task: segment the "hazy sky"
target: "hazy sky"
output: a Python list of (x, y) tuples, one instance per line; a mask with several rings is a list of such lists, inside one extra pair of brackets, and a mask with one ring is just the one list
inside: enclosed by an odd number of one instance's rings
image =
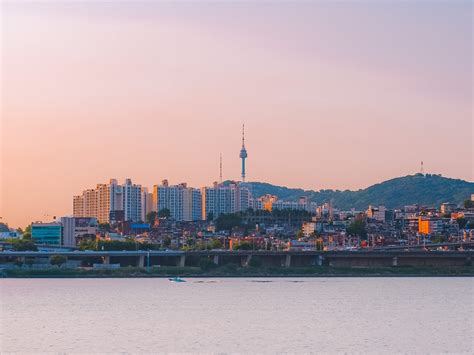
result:
[(1, 142), (1, 169), (0, 216), (12, 226), (72, 213), (72, 196), (116, 176), (121, 182), (125, 177), (149, 187), (167, 177), (171, 183), (186, 182), (199, 188), (219, 178), (219, 152), (223, 153), (224, 179), (239, 179), (240, 126), (246, 122), (247, 179), (310, 189), (332, 188), (359, 189), (390, 178), (418, 172), (423, 159), (426, 171), (473, 181), (472, 66), (472, 5), (470, 1), (436, 2), (276, 2), (268, 1), (202, 2), (79, 2), (62, 2), (2, 2), (1, 9)]

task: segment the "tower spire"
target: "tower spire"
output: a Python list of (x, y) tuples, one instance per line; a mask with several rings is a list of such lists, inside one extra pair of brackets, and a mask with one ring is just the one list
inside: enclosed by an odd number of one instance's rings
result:
[(247, 157), (247, 152), (245, 146), (245, 126), (243, 123), (242, 128), (242, 147), (240, 153), (240, 157), (242, 161), (242, 169), (241, 174), (242, 182), (245, 182), (245, 160)]

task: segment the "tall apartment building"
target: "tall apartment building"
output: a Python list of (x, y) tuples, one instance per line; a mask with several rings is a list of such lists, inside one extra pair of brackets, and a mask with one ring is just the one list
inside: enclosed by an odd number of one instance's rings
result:
[(159, 212), (164, 209), (169, 209), (171, 217), (177, 221), (193, 221), (200, 220), (202, 215), (201, 208), (201, 192), (197, 189), (188, 187), (186, 183), (182, 183), (177, 185), (169, 185), (168, 180), (163, 180), (161, 185), (154, 185), (153, 190), (153, 209)]
[(96, 188), (97, 200), (97, 219), (100, 221), (105, 221), (109, 222), (110, 216), (110, 203), (111, 189), (109, 184), (98, 184)]
[(188, 221), (192, 221), (201, 220), (202, 214), (202, 201), (201, 190), (194, 188), (188, 188), (184, 191), (183, 198), (183, 209), (184, 207), (183, 216), (183, 220)]
[(226, 185), (215, 182), (212, 187), (203, 187), (201, 191), (202, 199), (202, 219), (206, 219), (210, 216), (217, 218), (220, 214), (233, 213), (246, 210), (250, 207), (251, 195), (249, 188), (245, 184), (237, 183), (233, 183)]
[(142, 189), (142, 210), (143, 208), (142, 214), (146, 219), (146, 214), (150, 213), (149, 212), (156, 211), (154, 207), (153, 200), (153, 193), (148, 193), (148, 188), (144, 187)]
[(84, 207), (84, 195), (76, 195), (78, 196), (73, 196), (73, 215), (79, 217), (83, 217), (85, 216)]
[(123, 188), (123, 201), (124, 217), (126, 221), (144, 221), (145, 217), (144, 213), (146, 212), (142, 204), (142, 189), (141, 185), (133, 184), (132, 183), (131, 179), (126, 179)]
[(143, 221), (146, 214), (146, 207), (143, 206), (143, 194), (141, 185), (132, 184), (131, 180), (127, 178), (123, 185), (118, 184), (117, 179), (110, 179), (109, 184), (97, 184), (96, 189), (88, 189), (83, 191), (82, 195), (73, 197), (73, 217), (94, 217), (101, 223), (109, 223), (111, 220), (110, 215), (122, 215), (124, 220), (139, 221)]
[[(84, 200), (84, 206), (83, 210), (84, 212), (84, 216), (82, 217), (94, 217), (98, 218), (99, 213), (98, 208), (98, 197), (97, 190), (95, 189), (88, 189), (83, 192)], [(104, 222), (100, 221), (105, 224), (105, 219)]]

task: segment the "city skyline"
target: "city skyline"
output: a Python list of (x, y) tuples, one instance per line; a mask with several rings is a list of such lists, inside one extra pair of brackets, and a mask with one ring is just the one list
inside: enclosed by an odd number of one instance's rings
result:
[(57, 0), (0, 0), (0, 320), (0, 353), (132, 353), (331, 353), (474, 353), (472, 328), (474, 316), (474, 36), (474, 0)]
[(116, 177), (121, 181), (128, 177), (149, 188), (163, 179), (199, 187), (219, 181), (219, 161), (222, 152), (223, 179), (240, 180), (242, 166), (239, 160), (240, 128), (245, 122), (246, 148), (250, 153), (246, 163), (246, 179), (305, 189), (359, 189), (398, 176), (417, 173), (423, 160), (426, 172), (472, 181), (472, 91), (470, 77), (472, 61), (469, 4), (428, 4), (396, 4), (282, 4), (278, 7), (255, 3), (236, 3), (204, 5), (160, 3), (150, 4), (24, 4), (2, 3), (2, 171), (0, 216), (14, 227), (50, 216), (71, 213), (70, 197), (87, 186)]

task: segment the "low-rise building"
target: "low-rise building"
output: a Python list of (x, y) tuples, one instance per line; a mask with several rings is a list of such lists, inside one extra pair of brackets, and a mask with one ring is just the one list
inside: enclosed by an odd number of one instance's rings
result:
[(57, 245), (62, 245), (63, 229), (62, 224), (57, 222), (47, 223), (37, 223), (31, 223), (31, 231), (32, 239), (36, 244)]
[(88, 217), (61, 217), (61, 224), (63, 228), (62, 243), (61, 245), (68, 247), (75, 247), (81, 239), (90, 236), (95, 236), (97, 232), (98, 227), (98, 223), (96, 218)]
[(316, 240), (309, 241), (291, 240), (288, 243), (288, 250), (312, 250), (316, 249)]
[(8, 227), (8, 225), (4, 223), (0, 223), (0, 239), (4, 239), (17, 238), (21, 237), (21, 235), (17, 230), (13, 230)]
[(308, 237), (315, 233), (316, 231), (317, 226), (316, 222), (305, 222), (304, 224), (303, 222), (302, 229), (303, 235), (306, 237)]
[(420, 216), (418, 219), (418, 231), (420, 234), (427, 235), (441, 233), (443, 230), (443, 223), (442, 219), (439, 218), (427, 217)]
[(448, 214), (454, 211), (457, 207), (457, 205), (453, 203), (445, 202), (446, 203), (442, 203), (440, 207), (440, 212), (443, 214)]
[(380, 222), (385, 222), (386, 218), (386, 214), (387, 210), (385, 206), (380, 206), (377, 208), (378, 207), (369, 206), (368, 210), (367, 211), (367, 217), (371, 219), (373, 219)]

